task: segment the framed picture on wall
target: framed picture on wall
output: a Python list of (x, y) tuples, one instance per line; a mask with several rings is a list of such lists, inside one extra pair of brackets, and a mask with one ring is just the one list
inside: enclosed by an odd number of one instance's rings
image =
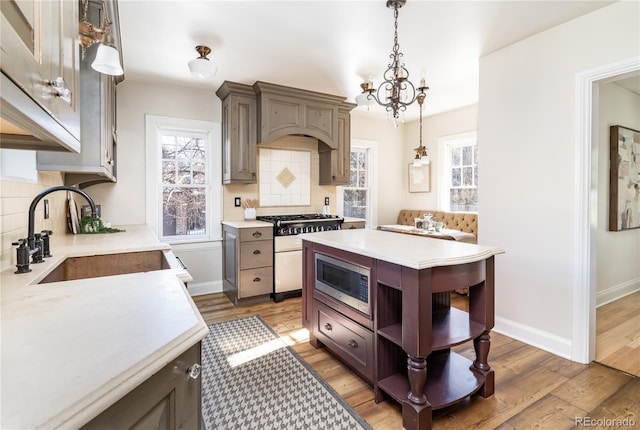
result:
[(417, 166), (414, 166), (413, 163), (408, 163), (408, 169), (409, 191), (413, 193), (420, 192), (431, 192), (430, 169), (430, 164)]
[(617, 125), (610, 127), (610, 184), (609, 231), (617, 231), (640, 228), (640, 132), (636, 130)]

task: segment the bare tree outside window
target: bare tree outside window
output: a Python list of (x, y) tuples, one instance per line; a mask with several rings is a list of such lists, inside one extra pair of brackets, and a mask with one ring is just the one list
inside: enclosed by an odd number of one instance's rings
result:
[(161, 136), (162, 157), (161, 159), (162, 201), (163, 217), (162, 236), (182, 236), (207, 235), (206, 217), (208, 180), (206, 169), (206, 137), (177, 132), (173, 133), (167, 132)]
[(478, 146), (474, 143), (472, 144), (456, 146), (452, 145), (449, 147), (450, 165), (449, 208), (450, 211), (478, 212), (478, 194), (477, 190), (478, 182)]
[(366, 150), (355, 149), (350, 152), (350, 184), (343, 187), (343, 215), (347, 217), (351, 217), (367, 219), (367, 207), (369, 203), (368, 172), (368, 158)]

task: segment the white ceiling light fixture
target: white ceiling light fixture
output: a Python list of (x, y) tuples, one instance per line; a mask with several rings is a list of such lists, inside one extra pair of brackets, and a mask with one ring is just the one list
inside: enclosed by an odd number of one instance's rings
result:
[[(406, 0), (387, 0), (386, 5), (394, 10), (394, 40), (393, 47), (388, 67), (383, 76), (384, 80), (376, 90), (371, 79), (361, 84), (363, 91), (361, 95), (366, 95), (366, 100), (370, 102), (374, 101), (385, 108), (392, 117), (396, 127), (400, 112), (406, 111), (406, 107), (412, 104), (420, 96), (425, 96), (425, 91), (429, 89), (425, 84), (424, 75), (420, 81), (420, 86), (416, 88), (408, 79), (409, 73), (404, 64), (403, 55), (399, 50), (398, 37), (398, 11), (406, 2)], [(361, 103), (358, 104), (364, 104), (365, 98), (358, 96), (356, 99)]]
[(87, 17), (88, 7), (88, 0), (83, 0), (83, 5), (82, 18), (79, 24), (79, 42), (82, 47), (82, 59), (84, 59), (84, 54), (86, 49), (96, 43), (100, 43), (94, 60), (91, 66), (94, 70), (107, 75), (120, 76), (125, 74), (120, 62), (120, 54), (114, 45), (111, 30), (112, 21), (108, 18), (106, 5), (103, 3), (104, 18), (99, 28), (89, 22)]
[(419, 140), (419, 147), (415, 148), (416, 155), (413, 161), (413, 167), (419, 167), (425, 165), (431, 164), (426, 148), (422, 143), (422, 109), (425, 96), (423, 92), (416, 97), (416, 98), (420, 106), (420, 111), (419, 124), (420, 128), (419, 131), (420, 135)]
[(210, 47), (198, 45), (195, 49), (196, 49), (200, 56), (188, 62), (188, 66), (193, 76), (203, 79), (207, 79), (212, 77), (217, 73), (217, 68), (214, 63), (210, 61), (207, 57), (211, 52)]

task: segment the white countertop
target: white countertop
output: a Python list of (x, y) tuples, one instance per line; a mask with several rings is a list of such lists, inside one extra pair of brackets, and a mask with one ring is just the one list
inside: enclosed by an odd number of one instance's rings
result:
[(378, 230), (362, 229), (353, 229), (311, 233), (306, 233), (297, 236), (301, 239), (380, 260), (416, 269), (421, 269), (439, 266), (455, 265), (479, 261), (505, 252), (499, 248), (425, 237), (408, 235)]
[(127, 232), (95, 235), (64, 235), (51, 237), (51, 251), (54, 257), (45, 259), (45, 263), (31, 265), (33, 272), (26, 274), (14, 274), (15, 267), (1, 272), (1, 415), (0, 429), (75, 428), (82, 426), (207, 335), (208, 328), (179, 278), (189, 279), (188, 273), (181, 268), (44, 284), (37, 284), (50, 270), (67, 257), (164, 249), (170, 249), (169, 245), (160, 243), (146, 225), (121, 227)]
[(238, 228), (250, 228), (269, 227), (273, 227), (273, 224), (268, 222), (262, 221), (253, 220), (239, 221), (225, 220), (221, 222), (223, 225), (227, 225), (231, 227)]

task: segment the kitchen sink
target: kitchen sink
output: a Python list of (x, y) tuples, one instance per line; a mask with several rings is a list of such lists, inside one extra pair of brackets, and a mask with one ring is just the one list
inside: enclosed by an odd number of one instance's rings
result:
[(47, 275), (39, 284), (116, 275), (168, 269), (172, 268), (167, 257), (167, 251), (161, 250), (148, 251), (72, 257), (66, 258)]

